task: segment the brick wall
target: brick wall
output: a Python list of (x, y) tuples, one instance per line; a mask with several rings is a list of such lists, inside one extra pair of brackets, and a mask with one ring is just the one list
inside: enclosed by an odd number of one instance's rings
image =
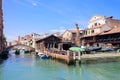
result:
[(2, 15), (3, 17), (2, 9), (2, 0), (0, 0), (0, 54), (2, 52), (2, 48), (3, 42), (2, 43), (3, 31), (3, 20), (2, 17), (3, 19)]

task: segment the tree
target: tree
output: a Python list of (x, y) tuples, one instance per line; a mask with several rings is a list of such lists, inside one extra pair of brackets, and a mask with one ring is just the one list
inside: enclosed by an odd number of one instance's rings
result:
[(3, 43), (3, 47), (6, 47), (7, 45), (7, 41), (5, 36), (4, 33), (2, 39)]

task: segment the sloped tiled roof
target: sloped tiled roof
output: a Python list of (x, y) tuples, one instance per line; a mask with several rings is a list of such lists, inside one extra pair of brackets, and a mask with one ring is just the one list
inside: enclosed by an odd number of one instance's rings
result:
[(66, 30), (73, 33), (76, 33), (76, 30)]
[(108, 25), (111, 27), (117, 26), (118, 28), (120, 25), (120, 20), (111, 18), (106, 18), (107, 20)]
[(110, 34), (119, 33), (120, 33), (120, 27), (116, 28), (114, 28), (109, 31), (101, 33), (100, 35)]
[(38, 42), (46, 39), (52, 36), (53, 36), (60, 39), (60, 38), (55, 36), (52, 34), (53, 35), (49, 35), (40, 39), (36, 40), (36, 42)]

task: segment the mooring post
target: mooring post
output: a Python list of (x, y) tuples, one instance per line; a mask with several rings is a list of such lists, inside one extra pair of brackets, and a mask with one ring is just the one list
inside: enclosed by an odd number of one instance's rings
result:
[(78, 60), (82, 59), (80, 58), (81, 56), (80, 57), (81, 52), (79, 50), (78, 55)]
[(61, 47), (59, 43), (58, 45), (58, 49), (59, 51)]
[(75, 61), (76, 57), (76, 52), (73, 52), (73, 58)]
[(68, 61), (67, 59), (68, 63), (70, 59), (69, 60), (70, 56), (69, 58), (70, 54), (68, 49), (67, 51)]

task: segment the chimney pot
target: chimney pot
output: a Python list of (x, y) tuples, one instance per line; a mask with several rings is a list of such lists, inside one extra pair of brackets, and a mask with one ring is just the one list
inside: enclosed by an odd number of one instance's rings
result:
[(79, 29), (78, 24), (75, 24), (76, 29)]

